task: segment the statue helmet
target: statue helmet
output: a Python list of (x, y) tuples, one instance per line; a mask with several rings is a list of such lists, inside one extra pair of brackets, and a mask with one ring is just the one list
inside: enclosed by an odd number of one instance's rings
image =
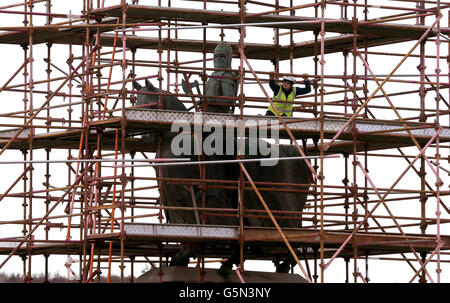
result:
[(226, 67), (231, 67), (232, 51), (232, 49), (230, 45), (225, 42), (221, 41), (216, 47), (214, 51), (214, 55), (218, 54), (222, 54), (225, 55), (226, 59)]

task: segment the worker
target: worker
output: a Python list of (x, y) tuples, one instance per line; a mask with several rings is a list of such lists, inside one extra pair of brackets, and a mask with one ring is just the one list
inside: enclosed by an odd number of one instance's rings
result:
[[(292, 115), (294, 104), (288, 102), (293, 102), (296, 96), (306, 94), (311, 92), (311, 84), (309, 80), (307, 74), (303, 74), (305, 86), (304, 88), (296, 87), (294, 86), (295, 78), (290, 76), (285, 76), (283, 77), (281, 85), (276, 84), (274, 77), (274, 73), (270, 73), (270, 80), (269, 85), (273, 92), (274, 92), (273, 101), (274, 106), (276, 107), (281, 116), (293, 117)], [(275, 109), (270, 105), (266, 113), (266, 116), (276, 116)]]

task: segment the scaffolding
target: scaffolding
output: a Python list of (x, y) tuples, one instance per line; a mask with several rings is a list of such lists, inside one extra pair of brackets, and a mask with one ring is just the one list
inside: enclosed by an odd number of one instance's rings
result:
[[(1, 187), (0, 271), (12, 259), (23, 260), (23, 282), (32, 282), (32, 261), (38, 256), (44, 256), (45, 281), (49, 279), (49, 260), (56, 255), (67, 256), (66, 268), (70, 276), (87, 283), (111, 279), (113, 263), (118, 263), (121, 280), (133, 282), (136, 276), (134, 268), (138, 262), (162, 269), (184, 243), (197, 246), (196, 265), (201, 282), (208, 264), (219, 263), (232, 252), (215, 249), (216, 242), (241, 246), (241, 256), (237, 274), (245, 271), (244, 260), (273, 260), (280, 257), (280, 247), (295, 257), (298, 272), (311, 282), (326, 282), (330, 265), (340, 260), (344, 263), (341, 282), (369, 282), (369, 262), (403, 262), (410, 268), (397, 274), (406, 282), (448, 282), (441, 270), (450, 263), (449, 203), (450, 123), (450, 67), (449, 63), (450, 3), (430, 0), (387, 0), (382, 2), (365, 0), (256, 1), (252, 0), (120, 0), (73, 0), (62, 14), (56, 0), (29, 0), (0, 7), (0, 15), (10, 24), (0, 23), (0, 42), (5, 63), (15, 57), (18, 66), (3, 69), (0, 91), (10, 106), (1, 108), (0, 163), (9, 176)], [(184, 93), (180, 90), (182, 80), (202, 79), (204, 92), (206, 81), (214, 69), (209, 66), (214, 48), (221, 41), (227, 41), (232, 47), (240, 83), (237, 115), (203, 113), (203, 124), (216, 123), (222, 119), (280, 121), (280, 136), (296, 146), (300, 156), (317, 156), (306, 160), (314, 178), (308, 193), (307, 205), (302, 213), (269, 210), (263, 198), (264, 210), (246, 209), (245, 200), (235, 209), (210, 209), (203, 207), (172, 208), (187, 211), (200, 211), (201, 216), (234, 215), (242, 221), (244, 216), (264, 216), (273, 219), (274, 227), (189, 225), (170, 224), (165, 221), (164, 210), (170, 208), (159, 203), (157, 181), (175, 182), (181, 186), (226, 187), (242, 192), (269, 190), (299, 191), (307, 185), (255, 182), (240, 161), (241, 177), (237, 180), (181, 179), (150, 176), (153, 154), (159, 146), (147, 144), (140, 135), (170, 129), (170, 124), (181, 119), (194, 123), (198, 100), (205, 97), (200, 91)], [(261, 116), (272, 100), (266, 89), (272, 69), (278, 77), (289, 75), (299, 78), (305, 73), (315, 80), (312, 93), (294, 100), (295, 118)], [(195, 109), (188, 112), (167, 112), (135, 106), (137, 92), (131, 82), (151, 79), (161, 91), (159, 100), (169, 93)], [(274, 247), (273, 253), (261, 255), (243, 251), (247, 243), (265, 243)], [(276, 223), (280, 215), (304, 222), (300, 229), (281, 229)], [(371, 271), (386, 270), (377, 264)], [(329, 155), (342, 155), (338, 160)]]

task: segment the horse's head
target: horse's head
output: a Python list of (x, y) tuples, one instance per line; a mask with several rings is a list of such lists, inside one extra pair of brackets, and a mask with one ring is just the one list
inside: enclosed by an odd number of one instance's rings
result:
[(133, 81), (133, 86), (136, 91), (138, 91), (136, 105), (140, 105), (149, 104), (148, 108), (156, 108), (157, 106), (158, 99), (159, 99), (157, 94), (152, 94), (157, 92), (158, 94), (159, 90), (153, 86), (151, 82), (147, 79), (145, 81), (145, 86), (142, 86), (139, 82), (135, 81)]
[[(154, 109), (158, 108), (159, 97), (158, 93), (161, 91), (158, 88), (154, 87), (152, 83), (147, 79), (145, 81), (145, 86), (143, 86), (139, 83), (137, 81), (133, 81), (133, 86), (135, 90), (139, 92), (137, 95), (137, 100), (136, 105), (147, 105), (145, 108)], [(161, 101), (162, 109), (167, 110), (187, 111), (187, 109), (182, 102), (178, 100), (175, 96), (170, 94), (168, 95), (161, 95)], [(167, 92), (163, 91), (162, 92), (167, 94)]]
[[(145, 81), (145, 86), (143, 86), (136, 81), (133, 81), (133, 86), (136, 91), (138, 91), (136, 103), (137, 106), (141, 105), (144, 109), (158, 109), (158, 104), (160, 96), (158, 88), (154, 87), (152, 83), (147, 79)], [(173, 95), (162, 90), (163, 94), (161, 97), (161, 109), (166, 110), (183, 111), (187, 111), (187, 109), (181, 101), (180, 101)], [(164, 140), (173, 136), (170, 132), (156, 132), (152, 131), (151, 133), (145, 134), (144, 133), (143, 138), (151, 144), (158, 144), (159, 141), (158, 138), (160, 134)]]

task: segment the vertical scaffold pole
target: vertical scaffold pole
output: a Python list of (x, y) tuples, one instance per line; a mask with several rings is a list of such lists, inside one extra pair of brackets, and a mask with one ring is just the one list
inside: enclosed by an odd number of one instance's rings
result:
[(324, 121), (325, 117), (324, 110), (324, 78), (325, 57), (324, 53), (325, 41), (325, 14), (326, 2), (325, 0), (321, 0), (321, 29), (320, 33), (321, 41), (321, 48), (320, 71), (320, 171), (319, 175), (320, 183), (320, 255), (321, 277), (321, 283), (325, 283), (324, 250), (324, 242), (325, 238), (324, 223), (324, 148), (325, 144), (324, 139)]
[[(357, 74), (357, 48), (358, 50), (357, 44), (358, 34), (357, 36), (358, 24), (358, 19), (357, 0), (353, 0), (354, 4), (353, 9), (353, 16), (352, 20), (353, 30), (353, 62), (352, 85), (352, 93), (353, 97), (352, 102), (352, 112), (355, 113), (357, 109), (358, 98), (357, 93), (357, 85), (358, 81)], [(353, 203), (353, 207), (352, 218), (354, 229), (357, 225), (358, 205), (358, 198), (357, 171), (357, 134), (356, 122), (353, 120), (351, 128), (353, 136), (352, 144), (352, 152), (353, 159), (352, 163), (353, 169), (353, 180), (352, 185)], [(357, 283), (358, 273), (358, 268), (357, 264), (358, 260), (358, 251), (355, 246), (353, 249), (353, 260), (354, 266), (353, 271), (354, 283)], [(367, 232), (367, 224), (364, 224), (365, 228)]]
[[(318, 208), (317, 210), (318, 202), (318, 196), (317, 187), (318, 181), (315, 177), (313, 181), (314, 189), (313, 187), (314, 210), (313, 223), (314, 229), (317, 229), (317, 225), (318, 221), (317, 218)], [(318, 53), (318, 41), (319, 31), (315, 29), (314, 34), (314, 76), (317, 77), (318, 73), (318, 66), (319, 62)], [(314, 283), (318, 283), (318, 262), (317, 255), (318, 246), (314, 248), (314, 273), (313, 275)], [(317, 107), (318, 109), (318, 86), (315, 81), (314, 86), (314, 102), (313, 113), (315, 119), (318, 115)], [(315, 5), (314, 8), (314, 13), (316, 20), (318, 17), (319, 11), (319, 6)], [(318, 169), (318, 159), (314, 159), (314, 165), (313, 167), (316, 172)], [(317, 150), (318, 146), (318, 139), (313, 137), (314, 146)], [(317, 4), (319, 0), (315, 0), (315, 4)]]
[[(369, 207), (368, 206), (368, 182), (367, 178), (364, 178), (364, 190), (363, 199), (365, 215), (367, 215)], [(367, 66), (364, 65), (364, 86), (363, 84), (364, 101), (367, 100), (368, 94), (368, 71)], [(368, 166), (368, 146), (366, 145), (364, 149), (364, 160), (366, 173), (369, 173)], [(368, 62), (368, 39), (364, 37), (364, 57), (366, 62)], [(365, 6), (363, 11), (364, 13), (364, 21), (368, 21), (368, 14), (369, 10), (367, 4), (368, 6), (368, 0), (364, 0)], [(365, 270), (366, 274), (365, 281), (369, 282), (368, 274), (369, 268), (368, 256), (366, 255), (365, 264)], [(366, 107), (364, 115), (364, 118), (368, 118), (369, 109)], [(367, 226), (368, 229), (368, 223)], [(367, 254), (367, 250), (366, 253)]]
[[(85, 204), (80, 198), (80, 212), (82, 215), (80, 222), (80, 238), (83, 242), (83, 269), (81, 281), (86, 282), (88, 277), (89, 271), (87, 256), (88, 252), (87, 248), (88, 244), (87, 240), (88, 230), (88, 215), (86, 212)], [(87, 27), (82, 50), (82, 55), (85, 60), (82, 69), (84, 75), (82, 78), (82, 87), (83, 103), (81, 106), (81, 116), (83, 120), (86, 115), (86, 108), (85, 103), (88, 103), (87, 94), (86, 90), (89, 84), (89, 77), (87, 74), (90, 64), (88, 56), (89, 56), (89, 45), (90, 37), (89, 39), (90, 31)], [(80, 140), (80, 144), (78, 156), (78, 159), (81, 159), (83, 155), (82, 148), (83, 144), (83, 140), (86, 135), (86, 130), (82, 129), (83, 134)], [(83, 13), (88, 15), (89, 11), (89, 0), (85, 0), (83, 3)], [(79, 174), (78, 168), (79, 170), (78, 164), (76, 174)], [(89, 24), (89, 18), (85, 21)], [(75, 190), (73, 194), (75, 196)], [(71, 217), (68, 218), (71, 220)]]
[[(29, 107), (28, 111), (30, 119), (33, 115), (33, 93), (34, 89), (33, 82), (33, 68), (34, 64), (33, 51), (33, 31), (31, 28), (28, 33), (29, 35), (29, 81), (28, 85), (29, 93), (29, 101), (28, 105)], [(29, 170), (29, 183), (28, 208), (29, 230), (33, 229), (33, 165), (34, 164), (30, 163)], [(32, 262), (32, 245), (34, 244), (30, 241), (27, 246), (28, 250), (28, 267), (27, 282), (31, 284), (32, 274), (31, 275), (32, 267), (31, 269)], [(32, 119), (29, 126), (30, 127), (29, 138), (29, 160), (33, 162), (33, 125), (34, 121)], [(29, 26), (33, 28), (33, 1), (29, 0), (28, 7), (29, 5)]]
[[(48, 42), (47, 45), (47, 67), (46, 71), (47, 75), (47, 91), (46, 98), (49, 98), (51, 94), (51, 81), (50, 83), (51, 75), (51, 51), (52, 43)], [(45, 204), (46, 214), (49, 209), (50, 200), (51, 201), (49, 192), (50, 184), (50, 163), (46, 163), (45, 183), (46, 195)], [(51, 0), (47, 0), (45, 4), (46, 6), (46, 11), (48, 15), (46, 23), (48, 25), (50, 25), (52, 21), (52, 17), (50, 16), (51, 10)], [(48, 268), (49, 255), (44, 255), (45, 261), (44, 282), (48, 283), (48, 273), (49, 275)], [(50, 117), (51, 117), (50, 106), (47, 110), (47, 117), (46, 126), (48, 127), (46, 131), (48, 134), (50, 131), (51, 122)], [(50, 220), (46, 220), (47, 225), (45, 228), (45, 239), (49, 241), (49, 231), (50, 229), (49, 224)], [(51, 147), (45, 147), (46, 155), (46, 160), (49, 161), (50, 159)]]
[[(420, 43), (420, 62), (417, 68), (418, 68), (420, 75), (420, 86), (419, 91), (420, 103), (420, 107), (419, 122), (426, 122), (427, 118), (425, 114), (425, 104), (426, 99), (425, 80), (425, 72), (426, 68), (425, 61), (426, 39)], [(421, 157), (420, 162), (420, 168), (419, 172), (420, 182), (421, 191), (419, 200), (421, 209), (421, 221), (420, 226), (421, 234), (425, 236), (427, 225), (425, 220), (426, 214), (426, 205), (427, 197), (425, 191), (426, 182), (425, 159), (424, 157)], [(425, 270), (422, 270), (419, 281), (422, 283), (426, 283), (426, 277)], [(425, 16), (422, 16), (416, 19), (419, 25), (425, 25)], [(417, 8), (421, 9), (425, 9), (425, 4), (422, 0), (417, 3)], [(420, 254), (423, 262), (425, 262), (427, 253), (422, 251)]]
[[(244, 230), (244, 218), (245, 210), (244, 189), (245, 186), (244, 181), (244, 174), (241, 168), (238, 182), (239, 192), (239, 242), (240, 256), (239, 269), (241, 272), (244, 271), (244, 238), (243, 234)], [(244, 64), (244, 60), (242, 54), (244, 53), (246, 32), (246, 27), (240, 27), (239, 30), (240, 37), (238, 46), (240, 55), (239, 75), (240, 87), (239, 110), (239, 119), (243, 121), (244, 109), (245, 96), (244, 89), (244, 79), (245, 75)], [(246, 8), (244, 0), (239, 0), (240, 20), (242, 25), (245, 21)], [(246, 158), (238, 153), (237, 159), (241, 159)], [(238, 133), (237, 135), (239, 136), (242, 134)]]
[[(437, 265), (436, 271), (437, 275), (436, 283), (440, 283), (441, 277), (441, 248), (442, 244), (441, 233), (441, 226), (440, 197), (440, 189), (443, 183), (440, 177), (440, 136), (437, 136), (436, 141), (436, 151), (435, 155), (436, 159), (436, 171), (435, 175), (436, 179), (436, 225)], [(437, 24), (435, 32), (436, 34), (436, 71), (435, 69), (436, 77), (436, 117), (435, 122), (437, 131), (440, 127), (440, 103), (441, 99), (440, 90), (440, 72), (441, 74), (440, 65), (440, 60), (441, 30), (440, 32), (441, 24), (440, 18)], [(437, 0), (437, 4), (436, 15), (438, 18), (441, 14), (441, 4), (440, 0)]]
[[(125, 30), (122, 34), (122, 82), (122, 88), (121, 92), (122, 102), (121, 135), (121, 149), (122, 159), (125, 159), (126, 148), (125, 147), (126, 128), (125, 119), (126, 95), (126, 83), (127, 77), (126, 73), (127, 69), (127, 60), (126, 56), (127, 52), (126, 48), (127, 44), (127, 35)], [(125, 235), (124, 230), (125, 216), (126, 206), (124, 194), (126, 184), (126, 180), (125, 167), (122, 167), (121, 178), (121, 201), (120, 208), (121, 212), (120, 231), (120, 262), (121, 282), (123, 283), (125, 278), (124, 274), (125, 266), (124, 262), (125, 254)], [(122, 15), (123, 29), (126, 29), (127, 17), (127, 9), (128, 7), (125, 0), (123, 0)], [(159, 61), (161, 65), (161, 52)], [(161, 88), (161, 79), (160, 81), (160, 90)]]
[[(350, 192), (348, 184), (349, 184), (348, 167), (348, 152), (344, 156), (344, 178), (342, 181), (345, 187), (344, 207), (345, 215), (345, 230), (349, 230), (349, 218), (348, 214), (349, 210), (349, 198)], [(343, 75), (344, 89), (344, 117), (347, 117), (348, 113), (348, 99), (349, 87), (347, 79), (348, 79), (348, 50), (344, 48), (343, 52), (344, 62), (344, 71)], [(350, 260), (348, 257), (344, 257), (345, 267), (345, 283), (349, 283), (349, 264)], [(342, 5), (341, 8), (341, 18), (347, 20), (348, 18), (348, 5)], [(349, 0), (344, 0), (344, 3), (347, 4)]]

